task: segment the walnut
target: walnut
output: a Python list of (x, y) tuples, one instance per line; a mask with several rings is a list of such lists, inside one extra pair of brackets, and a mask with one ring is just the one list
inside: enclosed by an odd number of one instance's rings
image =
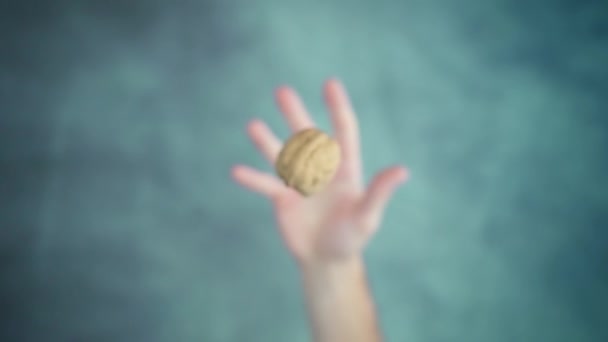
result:
[(320, 130), (316, 128), (310, 128), (298, 132), (291, 137), (285, 144), (280, 152), (275, 165), (277, 173), (287, 186), (296, 190), (304, 196), (310, 196), (323, 190), (332, 180), (335, 175), (340, 163), (341, 155), (340, 148), (336, 141)]

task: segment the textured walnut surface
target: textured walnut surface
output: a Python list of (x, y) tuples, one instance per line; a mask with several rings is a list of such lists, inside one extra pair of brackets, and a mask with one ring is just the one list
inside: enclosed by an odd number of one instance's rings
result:
[(284, 181), (286, 185), (296, 190), (306, 197), (323, 190), (331, 181), (337, 170), (340, 160), (340, 150), (338, 144), (329, 136), (322, 131), (316, 128), (310, 128), (298, 132), (291, 137), (285, 144), (279, 155), (276, 164), (276, 171), (280, 178)]

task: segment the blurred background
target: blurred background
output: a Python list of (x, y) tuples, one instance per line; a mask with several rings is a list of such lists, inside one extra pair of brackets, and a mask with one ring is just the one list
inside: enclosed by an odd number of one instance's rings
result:
[(334, 75), (345, 81), (360, 116), (367, 180), (382, 167), (401, 162), (411, 168), (412, 180), (394, 197), (382, 228), (367, 251), (370, 278), (387, 341), (445, 342), (450, 341), (608, 341), (608, 44), (608, 4), (604, 1), (451, 1), (443, 0), (286, 2), (278, 1), (4, 1), (0, 6), (0, 341), (202, 341), (301, 342), (310, 340), (298, 275), (276, 232), (269, 204), (231, 182), (228, 169), (237, 162), (271, 170), (248, 142), (244, 127), (253, 116), (265, 120), (284, 138), (289, 133), (273, 104), (273, 89), (287, 83), (298, 89), (321, 127), (330, 130), (320, 92), (325, 79)]

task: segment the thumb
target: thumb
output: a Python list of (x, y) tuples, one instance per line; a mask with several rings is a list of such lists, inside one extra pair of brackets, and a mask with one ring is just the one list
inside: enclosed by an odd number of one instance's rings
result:
[(408, 177), (408, 172), (404, 167), (398, 166), (394, 166), (386, 169), (377, 174), (369, 185), (361, 203), (359, 210), (360, 219), (364, 229), (368, 230), (375, 231), (379, 226), (386, 207), (392, 195), (399, 185), (403, 183)]

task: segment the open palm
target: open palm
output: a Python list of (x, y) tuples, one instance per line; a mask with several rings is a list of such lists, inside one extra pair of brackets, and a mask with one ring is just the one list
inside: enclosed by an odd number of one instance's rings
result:
[[(282, 181), (272, 174), (263, 172), (244, 165), (236, 165), (232, 171), (232, 176), (239, 184), (268, 198), (273, 202), (279, 230), (287, 247), (298, 262), (311, 262), (347, 258), (360, 253), (379, 226), (387, 203), (396, 187), (406, 179), (407, 174), (405, 169), (399, 166), (388, 168), (376, 175), (370, 185), (366, 187), (363, 183), (358, 122), (345, 90), (339, 80), (329, 79), (324, 86), (324, 94), (334, 130), (334, 136), (341, 148), (342, 160), (336, 175), (331, 183), (321, 192), (310, 197), (304, 197), (292, 189), (286, 187)], [(294, 90), (287, 87), (280, 87), (276, 93), (276, 99), (279, 107), (291, 129), (295, 132), (315, 126), (301, 100)], [(253, 142), (273, 167), (283, 144), (263, 121), (253, 120), (248, 126), (248, 132)]]

